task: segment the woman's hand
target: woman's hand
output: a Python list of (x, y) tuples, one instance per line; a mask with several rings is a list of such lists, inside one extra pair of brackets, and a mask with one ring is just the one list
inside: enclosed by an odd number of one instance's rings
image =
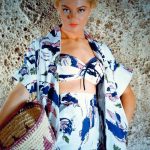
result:
[(134, 113), (136, 106), (136, 99), (130, 85), (128, 85), (128, 86), (124, 92), (121, 96), (121, 101), (126, 115), (128, 122), (129, 123), (130, 123), (134, 114)]
[(10, 117), (15, 110), (22, 104), (29, 99), (29, 93), (25, 87), (20, 83), (18, 83), (15, 88), (11, 91), (6, 100), (3, 106), (2, 107), (1, 109), (0, 107), (0, 128), (9, 118), (10, 120)]

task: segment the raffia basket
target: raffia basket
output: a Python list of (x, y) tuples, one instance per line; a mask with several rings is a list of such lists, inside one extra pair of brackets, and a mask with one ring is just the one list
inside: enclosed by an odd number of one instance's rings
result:
[(48, 118), (46, 114), (46, 112), (42, 105), (37, 101), (33, 101), (35, 102), (28, 102), (21, 106), (9, 121), (4, 126), (0, 128), (0, 150), (34, 150), (52, 150), (54, 146), (55, 140), (54, 132), (53, 131), (49, 123)]

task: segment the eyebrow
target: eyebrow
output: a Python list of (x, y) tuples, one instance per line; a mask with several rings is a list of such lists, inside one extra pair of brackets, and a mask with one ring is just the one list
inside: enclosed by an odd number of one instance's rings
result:
[[(61, 5), (64, 7), (70, 8), (66, 5)], [(86, 9), (86, 6), (81, 6), (77, 8), (85, 7)]]

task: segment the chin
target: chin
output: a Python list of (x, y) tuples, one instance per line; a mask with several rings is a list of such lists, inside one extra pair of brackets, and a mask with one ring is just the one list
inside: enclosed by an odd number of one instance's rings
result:
[(80, 29), (79, 27), (71, 27), (70, 25), (66, 26), (65, 30), (66, 29), (68, 31), (72, 31), (72, 32), (76, 31)]
[(67, 31), (72, 32), (77, 32), (83, 30), (83, 27), (80, 25), (75, 26), (77, 27), (72, 27), (68, 24), (70, 23), (66, 24), (63, 24), (63, 28)]

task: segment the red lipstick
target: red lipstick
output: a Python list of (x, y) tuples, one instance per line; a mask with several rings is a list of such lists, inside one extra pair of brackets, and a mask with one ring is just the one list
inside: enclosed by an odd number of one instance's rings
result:
[(79, 24), (72, 23), (68, 25), (72, 26), (70, 27), (75, 27)]

